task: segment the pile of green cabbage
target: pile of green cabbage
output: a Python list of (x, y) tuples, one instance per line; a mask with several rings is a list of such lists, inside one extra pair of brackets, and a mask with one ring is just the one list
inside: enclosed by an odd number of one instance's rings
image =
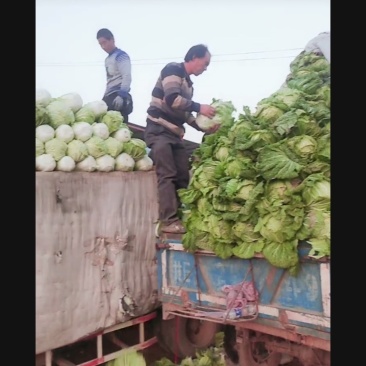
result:
[(204, 141), (194, 153), (192, 178), (187, 189), (180, 189), (178, 193), (185, 209), (182, 218), (187, 232), (183, 237), (183, 246), (189, 251), (200, 249), (212, 251), (221, 258), (236, 257), (248, 259), (260, 253), (274, 266), (289, 269), (291, 274), (296, 274), (299, 267), (298, 245), (300, 241), (307, 241), (311, 246), (309, 256), (316, 258), (330, 256), (330, 65), (324, 57), (302, 51), (290, 64), (290, 72), (285, 83), (280, 89), (258, 103), (254, 114), (245, 106), (236, 121), (228, 117), (216, 133), (205, 137)]
[(145, 366), (147, 365), (144, 357), (142, 353), (133, 349), (127, 349), (123, 350), (120, 356), (113, 360), (109, 361), (104, 365), (108, 366)]
[(52, 171), (56, 170), (68, 172), (75, 171), (100, 172), (123, 171), (147, 171), (153, 169), (153, 161), (148, 157), (145, 141), (132, 137), (132, 133), (128, 126), (124, 124), (122, 115), (116, 111), (107, 111), (107, 106), (104, 101), (100, 100), (84, 104), (80, 95), (76, 93), (69, 93), (53, 99), (46, 89), (37, 89), (36, 94), (36, 113), (35, 117), (36, 123), (36, 171)]

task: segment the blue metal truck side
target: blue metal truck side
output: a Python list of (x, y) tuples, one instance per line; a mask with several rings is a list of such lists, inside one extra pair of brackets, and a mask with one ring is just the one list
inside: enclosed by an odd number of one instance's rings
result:
[[(222, 259), (207, 251), (199, 251), (192, 253), (185, 251), (178, 237), (161, 237), (157, 243), (158, 253), (158, 278), (164, 319), (168, 319), (173, 316), (217, 323), (236, 328), (236, 341), (233, 349), (241, 357), (239, 365), (257, 366), (258, 365), (281, 365), (281, 356), (288, 355), (298, 360), (301, 365), (330, 365), (330, 258), (316, 260), (307, 256), (310, 248), (307, 243), (299, 243), (300, 266), (299, 273), (295, 276), (290, 274), (287, 270), (275, 267), (261, 256), (250, 259), (231, 258)], [(256, 315), (251, 317), (232, 319), (210, 317), (209, 311), (226, 310), (227, 299), (222, 287), (234, 285), (243, 281), (252, 281), (259, 295)], [(260, 349), (264, 344), (266, 349), (263, 356), (258, 355)]]

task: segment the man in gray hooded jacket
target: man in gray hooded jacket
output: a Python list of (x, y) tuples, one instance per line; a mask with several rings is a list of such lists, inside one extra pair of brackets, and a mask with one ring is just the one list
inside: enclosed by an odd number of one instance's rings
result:
[(330, 64), (330, 32), (322, 32), (308, 42), (305, 47), (305, 51), (310, 52), (316, 53), (324, 56), (329, 62)]
[(127, 123), (129, 114), (131, 114), (133, 110), (133, 102), (131, 94), (129, 93), (132, 79), (131, 76), (131, 63), (129, 55), (124, 51), (116, 47), (114, 37), (110, 30), (103, 28), (97, 32), (97, 37), (98, 42), (104, 51), (108, 53), (105, 62), (107, 81), (106, 89), (103, 98), (107, 105), (109, 110), (114, 110), (119, 111), (122, 115), (125, 123)]

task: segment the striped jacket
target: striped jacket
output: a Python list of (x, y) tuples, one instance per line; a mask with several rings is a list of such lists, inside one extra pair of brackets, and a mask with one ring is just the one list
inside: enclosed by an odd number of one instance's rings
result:
[(147, 111), (147, 123), (156, 123), (163, 126), (178, 136), (182, 136), (185, 131), (183, 124), (187, 123), (201, 132), (201, 130), (195, 122), (195, 118), (191, 112), (199, 112), (200, 108), (200, 104), (192, 101), (193, 91), (193, 84), (184, 67), (184, 63), (177, 63), (173, 62), (166, 65), (162, 70), (152, 92), (152, 98)]
[(105, 60), (105, 64), (107, 79), (107, 84), (104, 96), (107, 96), (116, 92), (119, 92), (119, 96), (126, 97), (130, 89), (132, 79), (131, 76), (131, 64), (129, 55), (125, 52), (118, 48), (115, 48), (107, 57)]

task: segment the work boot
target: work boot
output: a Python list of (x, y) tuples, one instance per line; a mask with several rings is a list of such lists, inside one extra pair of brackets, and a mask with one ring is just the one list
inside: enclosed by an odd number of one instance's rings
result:
[(179, 220), (177, 220), (170, 224), (164, 224), (161, 229), (162, 232), (169, 233), (179, 234), (183, 234), (186, 232), (185, 229)]

